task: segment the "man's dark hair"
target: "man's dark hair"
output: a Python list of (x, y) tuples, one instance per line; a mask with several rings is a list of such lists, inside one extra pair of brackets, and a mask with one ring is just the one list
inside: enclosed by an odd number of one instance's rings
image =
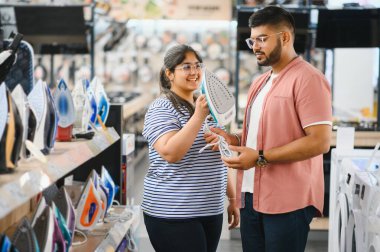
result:
[(276, 27), (283, 25), (287, 26), (293, 33), (294, 36), (295, 30), (295, 22), (293, 17), (289, 12), (284, 9), (280, 7), (274, 6), (269, 6), (262, 9), (258, 10), (251, 15), (249, 19), (249, 27), (252, 28), (259, 27), (257, 26), (270, 25)]

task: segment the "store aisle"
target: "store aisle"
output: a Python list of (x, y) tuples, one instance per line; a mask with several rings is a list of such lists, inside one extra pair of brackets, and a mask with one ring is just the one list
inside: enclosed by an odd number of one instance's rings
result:
[[(146, 151), (144, 157), (140, 161), (135, 164), (134, 177), (134, 184), (133, 195), (135, 204), (141, 204), (142, 200), (143, 186), (144, 177), (148, 168), (149, 164), (148, 155)], [(140, 224), (135, 235), (136, 237), (136, 241), (141, 252), (154, 252), (154, 250), (150, 243), (145, 227), (143, 219), (141, 213), (140, 218)], [(240, 239), (230, 239), (232, 240), (225, 239), (221, 239), (217, 252), (238, 252), (242, 251), (242, 248)], [(328, 243), (327, 245), (327, 240), (314, 240), (308, 242), (305, 252), (323, 252), (327, 251)]]

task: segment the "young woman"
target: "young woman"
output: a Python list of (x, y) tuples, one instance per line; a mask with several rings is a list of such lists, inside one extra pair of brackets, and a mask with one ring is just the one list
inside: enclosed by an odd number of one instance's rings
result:
[[(220, 153), (207, 149), (199, 154), (199, 150), (207, 144), (204, 138), (203, 126), (209, 111), (205, 97), (201, 94), (197, 99), (194, 93), (198, 89), (201, 82), (203, 65), (202, 60), (194, 49), (186, 45), (177, 45), (168, 50), (164, 58), (164, 64), (160, 72), (160, 84), (162, 96), (155, 100), (150, 106), (146, 114), (143, 135), (148, 140), (149, 148), (150, 167), (144, 181), (144, 196), (142, 206), (144, 214), (144, 219), (150, 240), (155, 250), (159, 252), (183, 252), (190, 251), (205, 252), (216, 251), (221, 233), (223, 219), (224, 203), (226, 188), (229, 200), (228, 213), (230, 228), (235, 227), (239, 221), (239, 213), (235, 205), (233, 186), (227, 183), (227, 169), (221, 160)], [(216, 127), (214, 122), (208, 121), (209, 126)]]

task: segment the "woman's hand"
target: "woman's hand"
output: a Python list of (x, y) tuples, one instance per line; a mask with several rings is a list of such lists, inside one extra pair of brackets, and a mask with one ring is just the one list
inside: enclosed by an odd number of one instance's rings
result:
[(205, 120), (205, 119), (208, 115), (210, 113), (209, 110), (206, 98), (205, 99), (205, 95), (200, 95), (197, 99), (195, 105), (195, 109), (194, 116), (198, 118), (203, 121)]
[[(234, 135), (233, 134), (229, 134), (225, 131), (219, 128), (211, 127), (210, 128), (211, 132), (205, 133), (204, 136), (206, 142), (209, 143), (214, 143), (218, 141), (218, 137), (217, 136), (219, 135), (223, 137), (229, 145), (233, 145), (238, 146), (240, 145), (238, 138)], [(215, 151), (219, 150), (218, 145), (214, 145), (212, 148), (213, 151)]]
[(229, 229), (233, 229), (234, 228), (239, 224), (240, 220), (240, 211), (238, 207), (236, 205), (236, 199), (229, 199), (229, 204), (227, 209), (228, 217)]

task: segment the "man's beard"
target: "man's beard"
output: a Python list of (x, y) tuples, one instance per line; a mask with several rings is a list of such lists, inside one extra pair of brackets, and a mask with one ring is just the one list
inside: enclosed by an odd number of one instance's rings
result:
[(281, 44), (279, 39), (278, 38), (276, 46), (270, 53), (266, 58), (265, 60), (260, 62), (260, 61), (257, 62), (259, 66), (271, 66), (275, 64), (279, 61), (281, 57), (282, 49)]

